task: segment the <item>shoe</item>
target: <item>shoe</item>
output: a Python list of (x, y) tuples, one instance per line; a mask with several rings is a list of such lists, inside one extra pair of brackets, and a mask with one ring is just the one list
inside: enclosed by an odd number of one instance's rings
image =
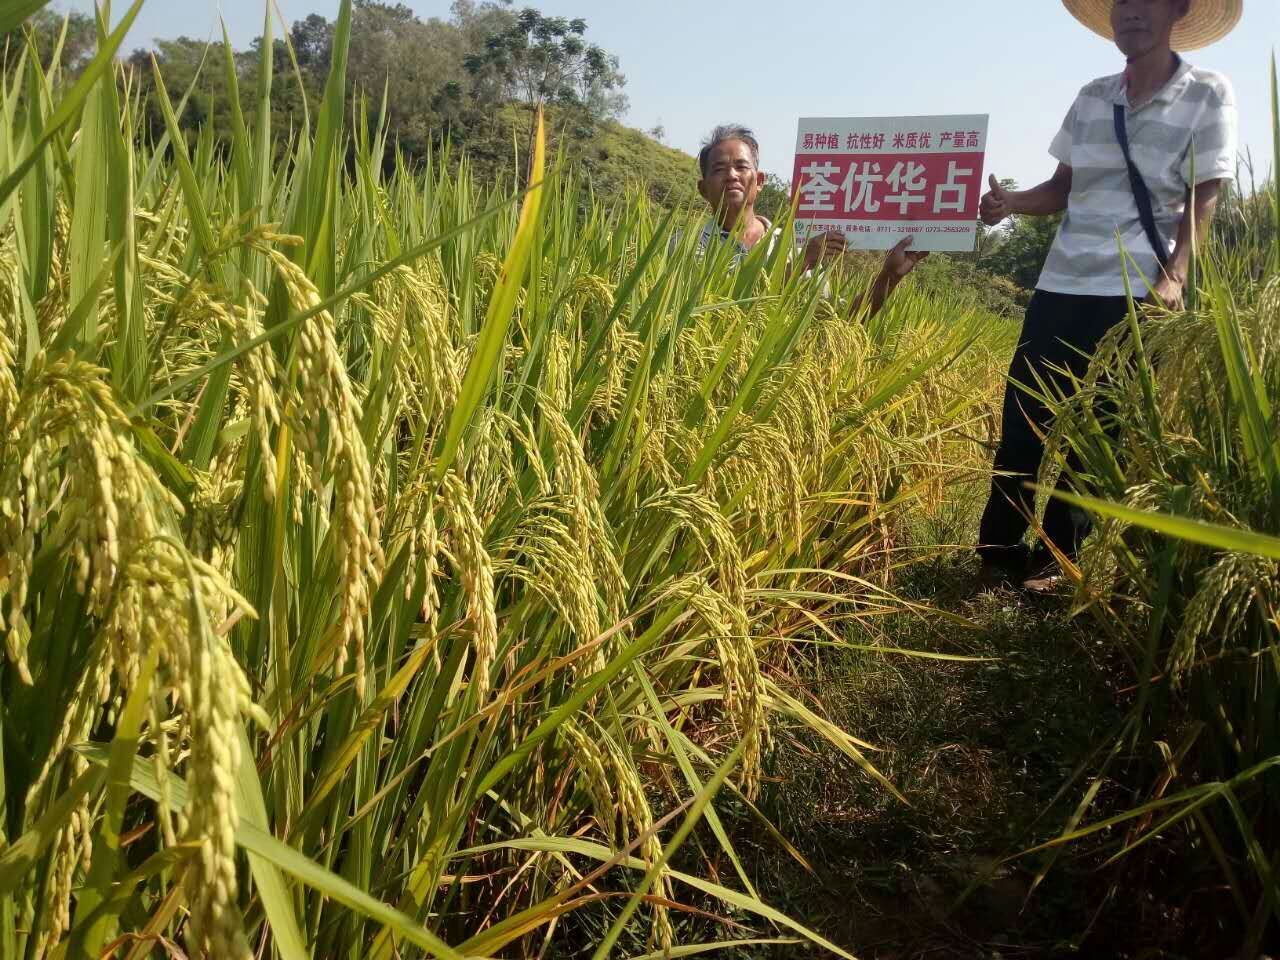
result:
[(1056, 561), (1051, 560), (1046, 563), (1034, 565), (1031, 573), (1024, 577), (1021, 583), (1021, 587), (1024, 592), (1037, 596), (1046, 597), (1061, 595), (1066, 591), (1068, 584), (1067, 579)]

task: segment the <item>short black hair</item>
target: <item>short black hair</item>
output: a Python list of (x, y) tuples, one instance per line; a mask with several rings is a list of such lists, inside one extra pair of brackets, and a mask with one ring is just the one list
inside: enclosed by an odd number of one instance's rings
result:
[(698, 159), (700, 173), (703, 178), (707, 177), (711, 151), (717, 146), (725, 141), (738, 140), (746, 144), (750, 151), (754, 165), (759, 169), (759, 144), (752, 130), (740, 124), (723, 124), (714, 128), (699, 152)]

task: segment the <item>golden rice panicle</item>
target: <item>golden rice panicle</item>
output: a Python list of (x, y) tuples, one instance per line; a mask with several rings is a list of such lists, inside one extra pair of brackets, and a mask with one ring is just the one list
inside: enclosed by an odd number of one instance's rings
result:
[[(57, 835), (50, 867), (48, 896), (49, 910), (37, 911), (36, 957), (48, 957), (71, 925), (71, 898), (77, 870), (81, 867), (85, 851), (91, 850), (91, 827), (87, 799), (77, 806)], [(77, 775), (83, 771), (84, 760), (77, 757)]]
[[(90, 795), (86, 795), (71, 813), (66, 823), (58, 830), (49, 871), (47, 899), (50, 909), (36, 914), (36, 957), (50, 956), (53, 949), (71, 928), (71, 901), (77, 874), (87, 875), (92, 855), (93, 823)], [(71, 776), (76, 779), (87, 771), (89, 764), (83, 757), (74, 756), (71, 761)]]
[(718, 497), (725, 502), (741, 496), (742, 513), (753, 527), (780, 541), (799, 540), (801, 536), (801, 499), (804, 493), (804, 479), (801, 466), (786, 433), (774, 424), (751, 423), (742, 433), (740, 440), (732, 446), (730, 454), (713, 474)]
[(833, 397), (823, 387), (834, 378), (834, 373), (823, 369), (821, 362), (810, 360), (798, 364), (796, 376), (787, 382), (786, 389), (781, 390), (775, 421), (786, 436), (793, 442), (796, 459), (804, 466), (821, 464), (828, 454), (833, 427), (832, 418)]
[(421, 530), (422, 574), (424, 589), (421, 613), (425, 622), (434, 628), (440, 605), (440, 596), (436, 581), (439, 574), (441, 543), (436, 518), (436, 499), (434, 488), (426, 497), (420, 514), (422, 518)]
[[(663, 852), (661, 840), (654, 826), (652, 813), (639, 772), (613, 737), (601, 730), (600, 735), (603, 743), (607, 744), (606, 755), (610, 762), (612, 781), (616, 784), (618, 801), (623, 817), (626, 843), (637, 837), (644, 837), (640, 847), (641, 856), (648, 866), (660, 863)], [(653, 938), (663, 951), (669, 951), (674, 942), (674, 932), (668, 910), (662, 903), (653, 905)], [(671, 900), (670, 880), (664, 867), (659, 873), (656, 892), (664, 899)]]
[(88, 663), (77, 679), (69, 709), (64, 712), (61, 725), (39, 771), (28, 788), (24, 803), (29, 815), (42, 807), (53, 780), (53, 775), (70, 744), (88, 738), (100, 707), (108, 699), (111, 668), (110, 644), (100, 640), (95, 646)]
[(473, 631), (473, 661), (472, 676), (476, 691), (476, 704), (482, 704), (487, 700), (490, 688), (490, 675), (497, 650), (498, 634), (493, 564), (484, 543), (484, 530), (477, 516), (470, 489), (456, 473), (449, 471), (442, 480), (442, 501), (456, 570), (467, 600), (468, 617)]
[[(248, 605), (211, 566), (186, 554), (174, 541), (162, 539), (136, 553), (106, 629), (120, 646), (128, 643), (128, 635), (149, 637), (160, 647), (158, 682), (177, 695), (187, 730), (189, 801), (183, 815), (182, 834), (197, 847), (196, 867), (187, 874), (195, 954), (247, 960), (250, 954), (237, 903), (238, 890), (235, 861), (236, 795), (243, 722), (250, 717), (263, 726), (270, 722), (252, 700), (250, 685), (224, 639), (213, 633), (213, 619), (233, 607), (248, 613)], [(167, 752), (163, 731), (152, 730), (160, 746)]]
[(745, 745), (742, 766), (744, 791), (753, 796), (758, 785), (761, 755), (768, 736), (762, 677), (746, 608), (746, 574), (734, 531), (716, 504), (692, 487), (662, 492), (651, 499), (640, 509), (655, 509), (672, 515), (693, 538), (709, 561), (717, 567), (716, 585), (700, 578), (684, 581), (680, 587), (712, 633), (718, 649), (725, 686), (725, 707)]
[(159, 797), (156, 807), (157, 819), (160, 826), (160, 834), (166, 846), (172, 847), (178, 842), (171, 800), (170, 773), (173, 763), (170, 732), (166, 726), (170, 705), (165, 692), (157, 683), (152, 689), (148, 704), (148, 723), (155, 747), (152, 766), (157, 780)]
[(204, 955), (234, 958), (251, 957), (238, 907), (235, 856), (235, 829), (238, 818), (235, 807), (235, 784), (240, 772), (240, 711), (233, 697), (224, 696), (222, 691), (236, 688), (236, 671), (228, 653), (221, 647), (206, 645), (194, 659), (193, 696), (196, 708), (191, 718), (192, 726), (202, 732), (192, 740), (189, 779), (191, 794), (187, 834), (199, 843), (199, 867), (192, 875), (190, 900), (194, 935)]
[(636, 334), (619, 323), (610, 326), (602, 356), (598, 362), (604, 367), (604, 373), (588, 407), (588, 425), (604, 426), (613, 423), (620, 414), (626, 396), (629, 377), (634, 375), (642, 350), (642, 342)]
[(660, 492), (641, 508), (649, 508), (668, 513), (695, 539), (705, 557), (716, 566), (719, 590), (735, 610), (735, 616), (746, 617), (746, 573), (735, 533), (730, 523), (715, 502), (692, 486)]
[(395, 384), (405, 402), (404, 413), (407, 418), (424, 417), (430, 423), (440, 422), (454, 406), (461, 387), (460, 361), (454, 348), (450, 306), (437, 263), (429, 258), (414, 266), (401, 266), (375, 283), (369, 294), (358, 294), (350, 298), (371, 316), (374, 334), (390, 354)]
[[(11, 607), (7, 652), (25, 676), (23, 649), (27, 629), (23, 617), (38, 525), (51, 522), (56, 513), (71, 533), (69, 548), (77, 589), (86, 596), (91, 613), (101, 615), (108, 606), (124, 553), (134, 544), (148, 541), (158, 533), (165, 518), (178, 515), (181, 506), (136, 454), (128, 434), (128, 424), (99, 368), (69, 357), (54, 360), (38, 352), (28, 371), (10, 424), (11, 444), (22, 456), (6, 457), (0, 467), (0, 499), (5, 521), (0, 527), (0, 552), (7, 560), (6, 578)], [(58, 498), (54, 495), (59, 482), (66, 487)]]
[(543, 408), (543, 421), (551, 435), (555, 477), (562, 492), (568, 495), (571, 505), (572, 531), (588, 575), (600, 584), (600, 591), (611, 617), (619, 616), (625, 600), (627, 585), (616, 546), (601, 503), (598, 481), (562, 409), (548, 405)]
[(614, 801), (614, 791), (609, 772), (607, 757), (598, 740), (584, 733), (575, 720), (570, 719), (564, 722), (559, 729), (559, 734), (578, 769), (592, 803), (596, 819), (615, 851), (622, 846), (618, 823), (618, 808)]
[(3, 323), (0, 323), (0, 442), (8, 443), (11, 437), (12, 422), (16, 412), (19, 400), (19, 394), (16, 377), (17, 371), (16, 346), (9, 337)]
[[(587, 733), (574, 719), (567, 720), (559, 729), (562, 740), (571, 748), (570, 752), (585, 783), (597, 822), (605, 832), (614, 850), (622, 850), (640, 837), (639, 854), (648, 866), (660, 861), (663, 850), (639, 773), (623, 752), (615, 738), (593, 721), (583, 718), (596, 728)], [(667, 907), (659, 903), (653, 906), (654, 925), (653, 934), (660, 948), (668, 951), (674, 943), (674, 932)], [(670, 880), (664, 868), (657, 882), (659, 896), (671, 900)]]
[[(18, 421), (19, 393), (16, 380), (16, 362), (13, 345), (0, 324), (0, 450), (4, 455), (0, 460), (0, 596), (7, 594), (10, 599), (10, 618), (3, 624), (7, 657), (14, 665), (22, 682), (29, 685), (32, 681), (26, 658), (26, 638), (28, 629), (23, 612), (35, 547), (34, 530), (35, 504), (31, 502), (33, 475), (37, 452), (33, 447), (20, 456), (21, 434)], [(24, 493), (24, 484), (30, 489)]]
[(24, 269), (21, 262), (15, 234), (11, 233), (0, 242), (0, 318), (0, 334), (10, 333), (14, 338), (18, 335), (16, 329), (6, 331), (2, 328), (6, 324), (16, 324), (19, 318), (18, 303), (19, 284), (23, 282)]
[[(354, 649), (356, 693), (363, 697), (365, 680), (364, 643), (371, 597), (382, 577), (385, 561), (381, 545), (380, 523), (373, 495), (373, 476), (360, 428), (361, 410), (336, 342), (334, 317), (327, 311), (321, 311), (300, 326), (296, 339), (297, 367), (286, 405), (286, 416), (294, 425), (313, 473), (312, 488), (321, 497), (324, 475), (331, 475), (335, 492), (337, 561), (340, 569), (340, 614), (335, 670), (343, 670), (350, 650)], [(294, 309), (304, 313), (320, 304), (319, 293), (301, 268), (273, 246), (264, 247), (285, 287)], [(273, 233), (265, 235), (267, 241), (278, 239)]]
[[(250, 414), (253, 420), (258, 442), (264, 491), (268, 500), (274, 500), (277, 490), (277, 470), (271, 442), (274, 431), (282, 423), (278, 400), (280, 380), (273, 349), (253, 349), (244, 354), (240, 362), (240, 370), (245, 386)], [(253, 290), (246, 304), (217, 312), (219, 319), (231, 335), (233, 342), (238, 346), (252, 341), (266, 332), (260, 318), (260, 311), (265, 305), (265, 299)]]
[[(574, 536), (566, 519), (574, 510), (565, 497), (548, 497), (531, 504), (513, 531), (498, 547), (494, 566), (495, 576), (516, 578), (540, 595), (556, 611), (581, 643), (589, 643), (600, 634), (599, 600), (591, 564), (585, 559), (579, 542)], [(600, 649), (584, 667), (580, 660), (576, 668), (590, 673), (602, 666)]]
[[(248, 959), (248, 949), (235, 907), (234, 814), (235, 779), (238, 773), (239, 723), (249, 715), (264, 723), (265, 717), (251, 702), (249, 684), (223, 639), (214, 635), (209, 620), (236, 606), (249, 613), (249, 607), (211, 567), (189, 556), (181, 542), (177, 520), (181, 507), (134, 448), (129, 425), (98, 369), (73, 359), (53, 360), (38, 354), (24, 384), (18, 408), (19, 438), (37, 434), (57, 438), (57, 448), (31, 443), (43, 461), (5, 474), (6, 499), (29, 501), (41, 494), (37, 476), (55, 474), (55, 454), (61, 455), (65, 492), (56, 506), (62, 513), (27, 517), (42, 523), (61, 522), (73, 535), (69, 547), (76, 583), (103, 626), (89, 664), (77, 679), (76, 696), (26, 797), (29, 811), (39, 806), (71, 741), (86, 736), (113, 692), (109, 679), (114, 672), (119, 690), (132, 688), (147, 650), (157, 650), (160, 667), (158, 682), (174, 692), (189, 732), (191, 799), (188, 836), (198, 845), (201, 869), (192, 877), (193, 922), (204, 925), (204, 955)], [(49, 936), (55, 940), (66, 926), (72, 853), (84, 861), (84, 842), (71, 833), (63, 838), (60, 872), (56, 874)], [(87, 813), (80, 812), (72, 828), (87, 833)]]
[(472, 503), (481, 526), (488, 527), (519, 490), (519, 477), (516, 465), (514, 442), (521, 436), (518, 422), (508, 414), (496, 409), (487, 409), (481, 414), (466, 451), (466, 464), (462, 472), (469, 478), (472, 491)]
[(406, 601), (412, 597), (418, 577), (422, 578), (424, 590), (419, 611), (420, 619), (433, 631), (435, 627), (440, 607), (440, 596), (437, 582), (440, 572), (440, 559), (444, 546), (437, 521), (436, 510), (439, 502), (438, 487), (427, 478), (416, 480), (400, 494), (400, 508), (396, 512), (397, 528), (392, 536), (392, 543), (406, 551), (407, 558), (406, 569), (411, 572), (404, 577), (404, 594)]
[(452, 315), (448, 296), (434, 261), (426, 261), (418, 270), (409, 272), (403, 279), (410, 332), (414, 337), (422, 368), (421, 386), (425, 386), (430, 404), (429, 415), (443, 419), (455, 404), (461, 389), (463, 364), (455, 348)]
[[(567, 410), (571, 404), (571, 383), (573, 376), (573, 349), (568, 339), (558, 332), (554, 332), (551, 336), (546, 352), (545, 369), (541, 390), (541, 406), (559, 410)], [(568, 307), (562, 308), (567, 313)]]
[(639, 462), (644, 471), (653, 477), (657, 486), (664, 489), (677, 487), (681, 482), (683, 471), (682, 465), (693, 462), (701, 443), (697, 435), (674, 416), (669, 382), (663, 377), (658, 377), (649, 385), (650, 405), (656, 414), (639, 437)]
[(487, 301), (500, 272), (501, 264), (497, 256), (488, 250), (476, 254), (472, 262), (474, 269), (473, 279), (476, 285), (476, 298), (479, 303)]
[[(237, 510), (244, 487), (244, 475), (240, 456), (229, 455), (214, 460), (208, 471), (192, 470), (194, 482), (190, 497), (191, 509), (189, 547), (193, 554), (207, 561), (225, 576), (229, 576), (234, 562), (235, 548), (239, 533)], [(264, 470), (273, 470), (273, 463), (263, 463)]]
[[(246, 279), (242, 283), (242, 296), (238, 297), (218, 286), (185, 274), (171, 263), (143, 256), (148, 277), (164, 277), (168, 288), (148, 290), (154, 302), (170, 304), (177, 314), (177, 333), (173, 338), (180, 349), (189, 349), (191, 343), (206, 337), (215, 328), (234, 346), (241, 347), (265, 333), (260, 317), (268, 302), (267, 298)], [(244, 413), (254, 426), (260, 456), (263, 488), (268, 501), (274, 499), (277, 480), (271, 443), (273, 430), (280, 425), (279, 375), (275, 351), (268, 349), (250, 349), (236, 360), (237, 387), (242, 393)], [(243, 241), (250, 245), (261, 244), (265, 228), (253, 232)], [(168, 287), (182, 292), (181, 298), (175, 300)]]
[(539, 453), (540, 449), (532, 421), (527, 413), (521, 411), (520, 416), (513, 421), (512, 432), (513, 438), (526, 451), (526, 462), (535, 483), (533, 499), (550, 496), (553, 488), (550, 474)]
[(744, 793), (753, 798), (758, 787), (762, 754), (768, 732), (763, 700), (763, 681), (751, 636), (745, 631), (745, 624), (725, 597), (704, 580), (694, 578), (684, 584), (686, 599), (710, 632), (715, 643), (723, 680), (725, 709), (744, 745), (740, 773)]
[(1187, 675), (1207, 652), (1199, 650), (1201, 641), (1214, 637), (1225, 638), (1236, 636), (1241, 632), (1241, 621), (1256, 603), (1263, 609), (1280, 610), (1280, 563), (1266, 558), (1236, 553), (1224, 553), (1214, 564), (1200, 574), (1196, 591), (1186, 606), (1178, 632), (1170, 648), (1167, 669), (1175, 686), (1181, 686)]
[(615, 293), (614, 286), (607, 278), (594, 274), (576, 274), (573, 281), (573, 297), (576, 314), (580, 318), (585, 316), (602, 322), (615, 305)]

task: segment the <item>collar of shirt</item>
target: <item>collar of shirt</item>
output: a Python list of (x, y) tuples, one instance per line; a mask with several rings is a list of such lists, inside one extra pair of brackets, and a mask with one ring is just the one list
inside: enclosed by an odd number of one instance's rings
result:
[[(748, 253), (748, 249), (740, 238), (733, 238), (731, 231), (723, 229), (716, 220), (713, 218), (708, 220), (703, 229), (699, 241), (699, 248), (704, 247), (713, 237), (717, 237), (723, 242), (732, 239), (742, 254)], [(761, 239), (776, 233), (770, 219), (756, 214), (757, 219), (765, 226)]]
[(1111, 78), (1111, 83), (1107, 91), (1107, 96), (1110, 102), (1124, 106), (1131, 110), (1138, 110), (1155, 103), (1169, 103), (1174, 101), (1185, 89), (1191, 81), (1192, 65), (1176, 53), (1177, 65), (1173, 74), (1167, 82), (1145, 101), (1137, 104), (1130, 104), (1128, 96), (1128, 74), (1127, 69)]

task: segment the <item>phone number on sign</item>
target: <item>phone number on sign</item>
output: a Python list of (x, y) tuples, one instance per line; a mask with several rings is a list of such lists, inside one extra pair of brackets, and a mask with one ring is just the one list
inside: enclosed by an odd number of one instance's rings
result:
[(899, 234), (940, 233), (972, 233), (975, 228), (970, 224), (875, 224), (842, 222), (836, 223), (813, 222), (807, 223), (797, 222), (796, 226), (797, 234), (801, 236), (815, 236), (825, 232), (842, 232), (846, 234), (894, 233)]

